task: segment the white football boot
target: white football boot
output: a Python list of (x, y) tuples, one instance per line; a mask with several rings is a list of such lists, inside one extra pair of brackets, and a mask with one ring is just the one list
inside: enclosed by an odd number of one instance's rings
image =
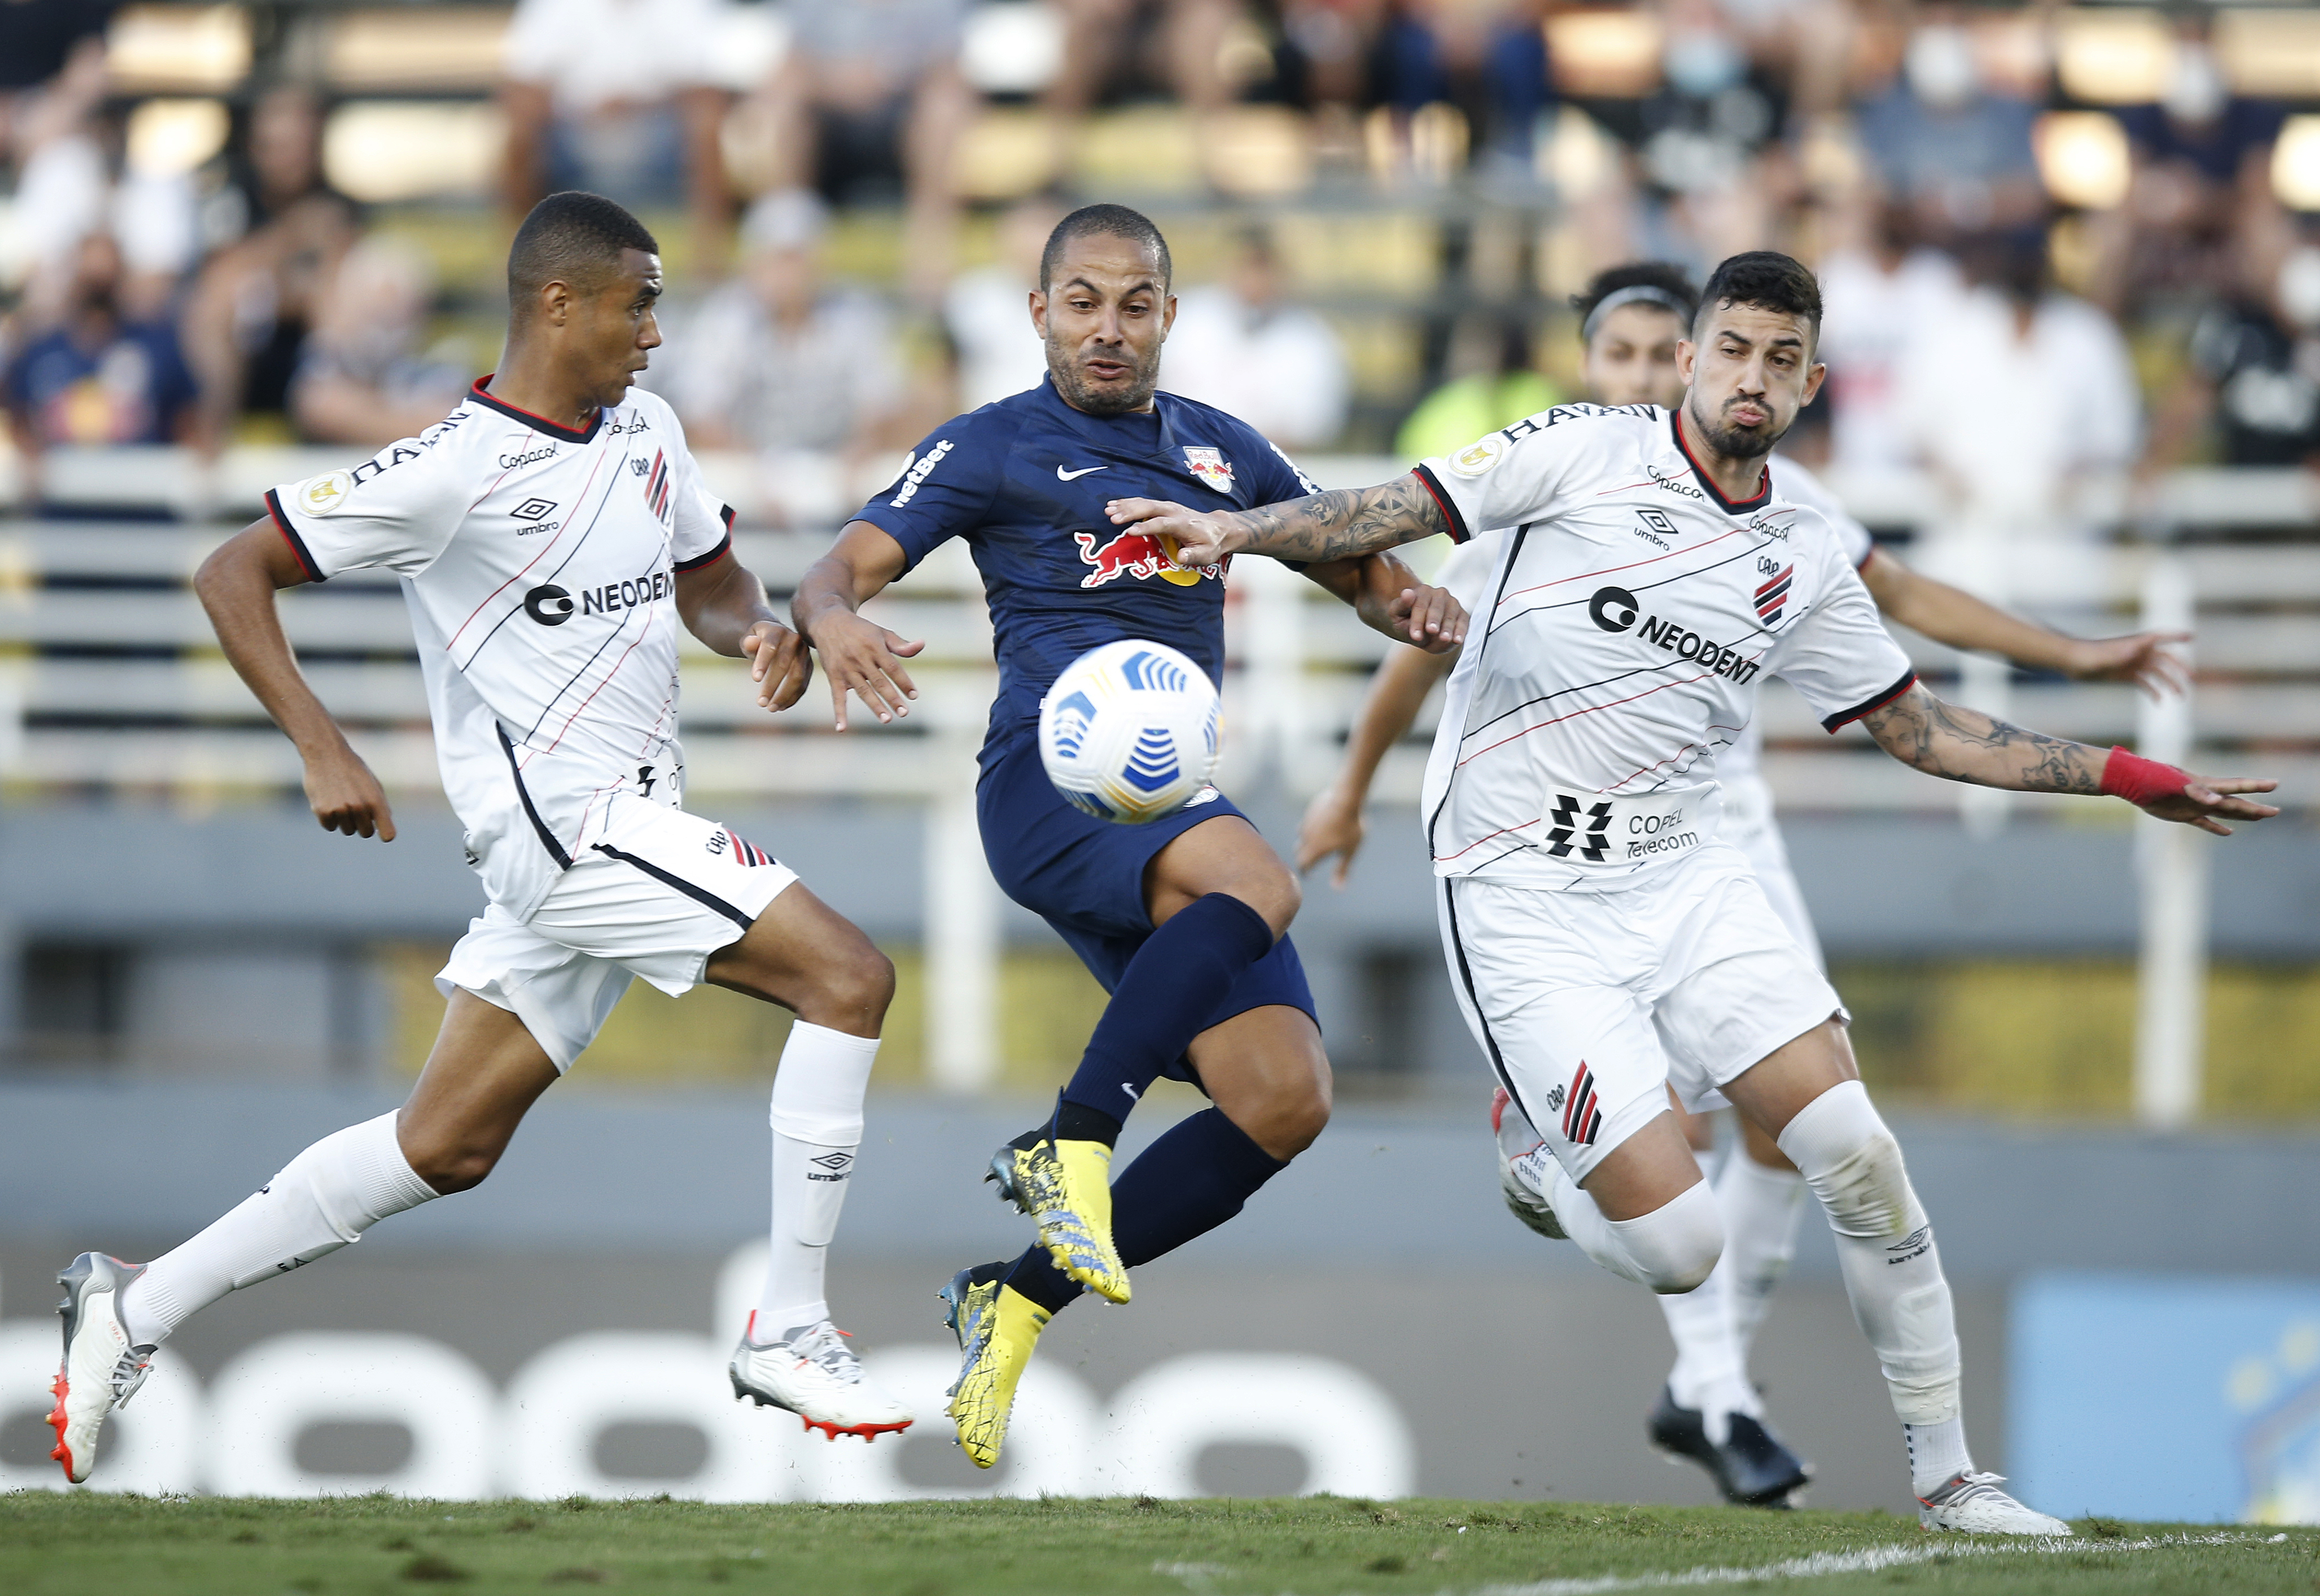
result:
[(833, 1442), (842, 1434), (857, 1435), (868, 1441), (884, 1433), (902, 1431), (913, 1422), (913, 1414), (875, 1384), (830, 1319), (792, 1329), (780, 1338), (761, 1344), (753, 1340), (757, 1317), (754, 1312), (728, 1368), (735, 1396), (798, 1413), (807, 1429), (820, 1429)]
[(1510, 1211), (1526, 1226), (1549, 1239), (1567, 1239), (1567, 1235), (1536, 1182), (1540, 1161), (1553, 1158), (1536, 1130), (1502, 1086), (1495, 1090), (1490, 1115), (1498, 1149), (1498, 1165), (1502, 1194)]
[(1928, 1530), (2056, 1537), (2072, 1537), (2075, 1532), (2068, 1523), (2032, 1510), (1997, 1488), (2005, 1477), (1994, 1474), (1967, 1471), (1957, 1474), (1930, 1494), (1919, 1498), (1921, 1527)]
[(57, 1401), (48, 1420), (59, 1437), (50, 1455), (62, 1465), (68, 1481), (77, 1484), (88, 1479), (95, 1462), (98, 1435), (107, 1416), (132, 1396), (147, 1378), (156, 1345), (133, 1346), (117, 1311), (121, 1291), (144, 1272), (144, 1265), (130, 1265), (107, 1255), (81, 1254), (56, 1278), (68, 1293), (58, 1307), (63, 1321), (63, 1359), (51, 1390)]

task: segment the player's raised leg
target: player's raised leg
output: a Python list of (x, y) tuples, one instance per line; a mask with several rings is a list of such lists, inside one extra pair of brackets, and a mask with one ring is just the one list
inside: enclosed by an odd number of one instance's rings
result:
[(761, 1292), (730, 1361), (729, 1374), (737, 1397), (789, 1410), (834, 1441), (841, 1432), (867, 1437), (908, 1428), (912, 1415), (869, 1379), (831, 1319), (824, 1284), (825, 1262), (855, 1167), (864, 1127), (864, 1100), (893, 983), (893, 966), (865, 934), (799, 884), (792, 884), (769, 904), (743, 936), (708, 960), (704, 979), (787, 1006), (798, 1016), (782, 1054), (771, 1100), (773, 1189), (768, 1269)]
[(1041, 1243), (1062, 1272), (1115, 1303), (1128, 1301), (1130, 1286), (1114, 1234), (1110, 1160), (1128, 1112), (1159, 1075), (1183, 1055), (1234, 987), (1284, 934), (1301, 901), (1297, 880), (1251, 825), (1237, 815), (1224, 814), (1184, 830), (1154, 856), (1146, 868), (1145, 898), (1155, 929), (1128, 963), (1049, 1122), (1020, 1136), (993, 1156), (992, 1174), (1006, 1196), (1038, 1221)]

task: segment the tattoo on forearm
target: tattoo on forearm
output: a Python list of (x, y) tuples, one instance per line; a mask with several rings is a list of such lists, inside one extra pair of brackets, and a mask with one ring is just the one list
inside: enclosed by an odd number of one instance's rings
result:
[(2018, 727), (1973, 710), (1950, 704), (1918, 688), (1864, 719), (1863, 725), (1888, 752), (1921, 771), (1943, 778), (2012, 790), (2098, 795), (2107, 751)]
[(1238, 514), (1235, 519), (1248, 539), (1246, 551), (1282, 558), (1317, 562), (1363, 555), (1449, 529), (1440, 504), (1413, 475), (1381, 485), (1357, 490), (1334, 490)]

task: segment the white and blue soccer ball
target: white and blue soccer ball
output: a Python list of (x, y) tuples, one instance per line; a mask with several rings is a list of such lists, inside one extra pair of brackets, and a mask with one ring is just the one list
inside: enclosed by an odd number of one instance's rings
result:
[(1126, 824), (1148, 823), (1189, 804), (1207, 786), (1218, 758), (1219, 702), (1213, 683), (1193, 661), (1174, 648), (1143, 639), (1122, 639), (1090, 650), (1063, 670), (1041, 703), (1039, 742), (1044, 769), (1059, 793), (1074, 806), (1100, 819)]

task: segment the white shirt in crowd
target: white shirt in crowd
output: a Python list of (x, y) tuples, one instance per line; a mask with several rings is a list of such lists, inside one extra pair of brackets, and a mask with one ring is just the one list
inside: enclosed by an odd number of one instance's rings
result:
[(958, 353), (961, 408), (966, 412), (1037, 386), (1048, 372), (1045, 347), (1029, 319), (1028, 286), (1014, 271), (995, 266), (959, 274), (947, 290), (944, 306), (945, 322)]
[(549, 87), (557, 116), (576, 119), (614, 105), (646, 105), (665, 102), (682, 89), (720, 79), (715, 55), (725, 9), (717, 0), (519, 0), (502, 43), (501, 70), (509, 80)]
[(1948, 257), (1928, 249), (1912, 253), (1890, 273), (1864, 251), (1848, 249), (1833, 252), (1818, 269), (1824, 311), (1817, 356), (1829, 367), (1826, 402), (1831, 406), (1831, 467), (1842, 471), (1892, 471), (1918, 464), (1914, 437), (1899, 406), (1903, 357), (1915, 338), (1947, 328), (1965, 291), (1956, 264)]
[(865, 422), (882, 417), (901, 401), (905, 380), (884, 305), (867, 293), (842, 288), (824, 291), (807, 317), (794, 328), (780, 325), (748, 280), (736, 277), (712, 291), (678, 329), (666, 371), (647, 379), (684, 415), (719, 417), (745, 447), (760, 451), (836, 451), (848, 445)]
[(567, 866), (601, 836), (611, 796), (622, 792), (675, 806), (684, 770), (678, 731), (676, 573), (709, 565), (729, 550), (731, 513), (706, 494), (675, 415), (663, 400), (637, 389), (585, 429), (570, 429), (506, 405), (477, 384), (443, 422), (357, 466), (268, 492), (267, 504), (310, 576), (319, 581), (358, 567), (390, 569), (402, 577), (427, 691), (442, 779), (491, 900), (521, 920), (530, 915)]
[(1849, 549), (1823, 513), (1784, 496), (1779, 464), (1756, 498), (1729, 503), (1691, 463), (1664, 409), (1566, 404), (1417, 467), (1463, 540), (1472, 529), (1509, 528), (1454, 673), (1426, 777), (1422, 811), (1437, 875), (1472, 875), (1546, 890), (1609, 890), (1690, 851), (1612, 837), (1597, 848), (1555, 825), (1606, 799), (1654, 798), (1686, 816), (1681, 837), (1713, 837), (1719, 760), (1748, 727), (1762, 676), (1777, 674), (1797, 687), (1831, 730), (1892, 699), (1915, 679), (1907, 657), (1883, 629)]
[(1179, 295), (1178, 313), (1165, 346), (1159, 384), (1166, 390), (1224, 410), (1284, 448), (1310, 448), (1328, 444), (1342, 431), (1352, 395), (1341, 343), (1326, 320), (1295, 304), (1253, 308), (1225, 286), (1187, 289)]

